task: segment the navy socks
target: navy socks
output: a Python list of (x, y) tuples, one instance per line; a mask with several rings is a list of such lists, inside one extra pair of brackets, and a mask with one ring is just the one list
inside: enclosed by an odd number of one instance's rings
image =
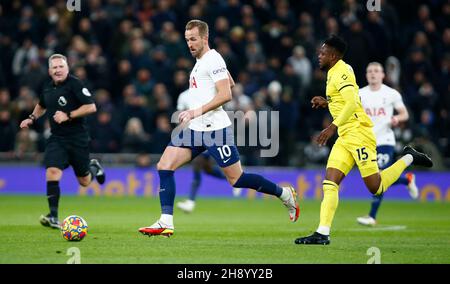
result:
[(270, 181), (259, 175), (255, 174), (246, 173), (244, 172), (238, 180), (233, 186), (237, 188), (249, 188), (254, 189), (260, 192), (275, 196), (280, 197), (282, 193), (282, 188)]
[(176, 191), (174, 175), (174, 171), (166, 170), (159, 170), (160, 184), (160, 192), (159, 192), (161, 208), (162, 210), (162, 214), (168, 214), (173, 215), (173, 211), (175, 195)]

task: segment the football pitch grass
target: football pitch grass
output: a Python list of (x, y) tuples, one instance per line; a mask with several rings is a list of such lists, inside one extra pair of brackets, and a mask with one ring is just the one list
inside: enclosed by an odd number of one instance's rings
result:
[(379, 213), (379, 225), (370, 229), (356, 224), (355, 218), (367, 213), (370, 201), (341, 200), (335, 218), (330, 246), (302, 246), (294, 244), (294, 239), (311, 233), (318, 225), (320, 202), (312, 200), (300, 200), (301, 214), (297, 223), (290, 223), (287, 211), (277, 199), (198, 199), (196, 211), (188, 215), (175, 208), (175, 234), (169, 238), (144, 236), (137, 232), (137, 228), (152, 224), (160, 214), (159, 198), (127, 197), (91, 197), (63, 196), (60, 203), (60, 219), (73, 214), (79, 215), (86, 219), (89, 225), (88, 236), (82, 242), (69, 242), (63, 239), (59, 231), (41, 226), (38, 221), (39, 216), (48, 211), (46, 196), (0, 196), (0, 263), (47, 263), (64, 264), (69, 260), (68, 249), (74, 246), (80, 250), (80, 263), (212, 264), (286, 264), (309, 263), (346, 263), (365, 264), (373, 255), (368, 251), (372, 246), (380, 250), (380, 263), (450, 263), (450, 203), (405, 202), (385, 200)]

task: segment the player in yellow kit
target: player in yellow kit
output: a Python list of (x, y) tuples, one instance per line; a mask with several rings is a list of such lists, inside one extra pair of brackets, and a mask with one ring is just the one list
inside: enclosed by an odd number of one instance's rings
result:
[(415, 150), (407, 145), (403, 150), (402, 157), (391, 166), (380, 172), (377, 163), (376, 140), (372, 129), (373, 125), (363, 108), (358, 93), (358, 87), (352, 67), (345, 63), (342, 58), (346, 50), (346, 43), (340, 38), (333, 35), (325, 41), (318, 54), (320, 69), (327, 71), (326, 99), (319, 96), (314, 97), (311, 102), (313, 108), (328, 107), (334, 121), (323, 130), (317, 139), (317, 143), (322, 146), (338, 131), (339, 136), (332, 149), (327, 163), (325, 180), (323, 182), (323, 198), (320, 211), (320, 223), (318, 229), (311, 236), (296, 238), (295, 244), (319, 244), (328, 245), (330, 241), (330, 230), (333, 218), (338, 205), (338, 191), (340, 183), (352, 168), (356, 164), (367, 187), (372, 194), (382, 194), (395, 182), (406, 168), (412, 164), (428, 167), (432, 167), (432, 161), (428, 156)]

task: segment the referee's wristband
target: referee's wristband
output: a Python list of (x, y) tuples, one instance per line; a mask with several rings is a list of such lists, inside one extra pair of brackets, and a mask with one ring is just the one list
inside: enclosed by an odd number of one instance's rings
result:
[(67, 112), (68, 121), (72, 121), (71, 112), (69, 112), (71, 111)]

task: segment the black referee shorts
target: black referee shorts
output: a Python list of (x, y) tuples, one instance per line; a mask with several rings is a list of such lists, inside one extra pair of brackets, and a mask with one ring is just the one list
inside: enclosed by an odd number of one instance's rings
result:
[(56, 137), (52, 135), (48, 140), (47, 143), (44, 156), (44, 164), (46, 169), (50, 167), (54, 167), (63, 170), (67, 168), (71, 165), (77, 177), (86, 177), (89, 173), (89, 165), (90, 161), (89, 156), (89, 146), (83, 146), (75, 145), (69, 141)]

